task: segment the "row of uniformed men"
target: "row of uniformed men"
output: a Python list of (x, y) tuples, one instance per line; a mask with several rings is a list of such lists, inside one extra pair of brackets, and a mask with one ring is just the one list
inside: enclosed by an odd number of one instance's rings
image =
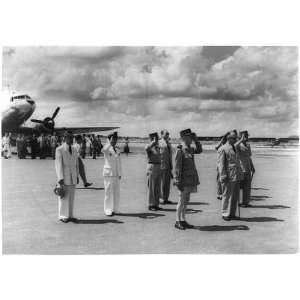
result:
[[(237, 143), (237, 134), (233, 131), (224, 136), (217, 147), (219, 155), (218, 164), (218, 185), (222, 200), (222, 215), (225, 220), (229, 220), (235, 216), (235, 211), (239, 198), (239, 182), (248, 176), (246, 171), (249, 169), (255, 172), (251, 158), (251, 149), (247, 142), (247, 135), (243, 133), (241, 138)], [(190, 194), (197, 192), (197, 187), (200, 183), (194, 160), (194, 154), (202, 153), (202, 147), (197, 136), (189, 128), (180, 132), (181, 143), (177, 148), (175, 157), (174, 178), (174, 183), (177, 187), (179, 192), (179, 200), (177, 204), (175, 227), (182, 230), (193, 227), (185, 221), (185, 211), (190, 198)], [(148, 160), (147, 168), (148, 184), (148, 196), (149, 210), (159, 210), (159, 199), (163, 199), (163, 204), (169, 204), (170, 182), (173, 177), (172, 150), (169, 140), (169, 134), (167, 130), (162, 130), (160, 141), (157, 133), (149, 134), (150, 142), (145, 148)], [(78, 161), (78, 149), (72, 145), (73, 136), (69, 132), (65, 137), (66, 143), (56, 149), (56, 168), (59, 184), (64, 186), (65, 193), (63, 197), (59, 197), (59, 217), (62, 222), (77, 221), (73, 216), (73, 206), (75, 187), (78, 180), (79, 165)], [(108, 136), (108, 141), (102, 150), (104, 157), (104, 163), (103, 172), (105, 192), (104, 203), (104, 211), (107, 216), (112, 216), (119, 211), (121, 168), (120, 152), (116, 146), (118, 137), (116, 132)], [(249, 204), (251, 179), (245, 183), (243, 204)], [(195, 147), (191, 146), (194, 141)]]

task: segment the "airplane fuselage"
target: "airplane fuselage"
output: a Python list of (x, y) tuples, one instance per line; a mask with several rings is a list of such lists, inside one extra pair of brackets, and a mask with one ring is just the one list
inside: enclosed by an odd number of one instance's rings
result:
[(27, 99), (18, 99), (12, 102), (6, 110), (2, 112), (2, 135), (6, 132), (14, 132), (32, 115), (34, 111), (36, 106), (34, 101), (28, 97)]

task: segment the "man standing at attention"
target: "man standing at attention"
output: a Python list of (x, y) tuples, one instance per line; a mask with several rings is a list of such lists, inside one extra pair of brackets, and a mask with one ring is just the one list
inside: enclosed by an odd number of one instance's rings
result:
[(252, 177), (255, 172), (255, 169), (252, 161), (251, 154), (252, 156), (251, 150), (250, 143), (249, 145), (248, 138), (249, 138), (248, 131), (241, 131), (240, 134), (240, 139), (235, 145), (237, 152), (241, 168), (241, 170), (243, 174), (243, 179), (240, 183), (240, 187), (242, 190), (242, 201), (241, 206), (243, 207), (247, 207), (249, 206), (251, 191), (251, 185)]
[(220, 161), (220, 150), (221, 146), (223, 146), (227, 141), (227, 135), (230, 133), (228, 132), (223, 136), (222, 135), (221, 139), (215, 148), (215, 149), (217, 152), (217, 175), (216, 179), (217, 185), (217, 198), (218, 200), (222, 200), (222, 185), (220, 179), (219, 167)]
[(104, 161), (103, 172), (105, 193), (104, 202), (104, 211), (107, 216), (112, 216), (116, 213), (119, 213), (120, 189), (120, 181), (122, 173), (121, 164), (120, 153), (116, 146), (118, 138), (117, 131), (107, 136), (108, 139), (107, 142), (104, 146), (102, 151), (104, 155)]
[[(188, 202), (189, 202), (191, 193), (197, 193), (197, 187), (200, 183), (197, 171), (194, 160), (194, 154), (198, 154), (202, 152), (202, 146), (200, 143), (196, 134), (191, 131), (191, 129), (187, 129), (180, 132), (182, 144), (178, 146), (177, 151), (175, 158), (175, 181), (174, 183), (177, 187), (179, 191), (179, 200), (177, 206), (176, 215), (176, 219), (175, 228), (182, 230), (184, 230), (187, 228), (193, 228), (193, 226), (187, 223), (185, 219), (185, 214)], [(192, 142), (196, 143), (195, 144), (196, 148), (191, 147)]]
[(74, 147), (76, 149), (78, 157), (78, 160), (79, 174), (83, 182), (85, 188), (86, 188), (92, 185), (92, 183), (87, 182), (86, 174), (85, 171), (85, 167), (83, 162), (81, 158), (81, 151), (82, 139), (81, 135), (77, 135), (75, 138), (75, 142)]
[(147, 166), (148, 188), (148, 209), (152, 211), (160, 210), (159, 205), (160, 194), (161, 168), (161, 158), (159, 145), (158, 143), (159, 137), (157, 132), (149, 134), (150, 142), (145, 148), (147, 156), (148, 162)]
[(235, 132), (231, 131), (227, 137), (227, 143), (221, 147), (220, 152), (220, 165), (219, 163), (220, 180), (222, 184), (222, 218), (227, 221), (237, 218), (235, 216), (236, 210), (239, 200), (239, 195), (240, 191), (239, 182), (242, 179), (237, 151), (235, 147), (236, 139), (237, 137)]
[(55, 153), (58, 142), (58, 139), (56, 133), (54, 132), (50, 139), (51, 153), (53, 159), (55, 159)]
[(65, 142), (60, 146), (56, 148), (55, 161), (55, 167), (57, 176), (58, 184), (63, 187), (64, 193), (63, 197), (58, 197), (59, 215), (59, 220), (65, 223), (70, 222), (68, 221), (75, 222), (79, 220), (73, 217), (73, 210), (76, 184), (78, 184), (79, 169), (78, 164), (78, 158), (76, 149), (72, 146), (73, 140), (73, 136), (72, 132), (67, 132), (65, 135)]
[(162, 204), (173, 204), (171, 203), (173, 202), (169, 201), (171, 179), (173, 178), (172, 171), (173, 166), (172, 163), (172, 149), (171, 145), (169, 141), (169, 132), (166, 130), (162, 130), (161, 133), (161, 138), (159, 142), (160, 154), (161, 154), (160, 159), (161, 157), (161, 197), (163, 200)]

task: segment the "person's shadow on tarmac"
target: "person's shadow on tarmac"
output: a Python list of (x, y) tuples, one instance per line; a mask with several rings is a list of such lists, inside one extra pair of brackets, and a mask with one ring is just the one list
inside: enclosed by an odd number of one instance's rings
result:
[(192, 228), (190, 229), (193, 229), (201, 231), (225, 231), (242, 230), (249, 230), (249, 227), (245, 225), (211, 225), (209, 226), (195, 226)]
[(108, 223), (123, 224), (124, 222), (118, 220), (112, 219), (108, 220), (110, 219), (81, 219), (76, 222), (78, 224), (104, 224)]
[(166, 215), (162, 214), (156, 213), (117, 213), (114, 215), (118, 216), (131, 217), (135, 217), (145, 219), (153, 219), (158, 217), (162, 217)]

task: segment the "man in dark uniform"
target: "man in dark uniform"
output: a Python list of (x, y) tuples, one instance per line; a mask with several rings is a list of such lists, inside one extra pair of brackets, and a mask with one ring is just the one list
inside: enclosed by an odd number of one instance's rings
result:
[[(185, 214), (187, 205), (190, 199), (190, 194), (197, 192), (197, 187), (200, 183), (194, 160), (194, 154), (198, 154), (202, 152), (202, 147), (195, 133), (192, 132), (191, 129), (187, 129), (180, 132), (180, 136), (182, 141), (182, 144), (178, 146), (175, 158), (175, 174), (174, 183), (177, 187), (179, 191), (179, 199), (176, 212), (176, 219), (175, 228), (182, 230), (184, 230), (187, 228), (192, 228), (193, 226), (187, 223), (185, 219)], [(193, 141), (195, 144), (196, 148), (190, 146)]]
[(148, 206), (149, 210), (155, 210), (153, 211), (159, 210), (160, 187), (160, 183), (161, 177), (160, 178), (161, 171), (160, 173), (161, 157), (158, 142), (159, 137), (157, 132), (149, 134), (150, 142), (145, 148), (147, 156), (148, 162), (147, 166), (148, 186)]
[(31, 150), (31, 157), (32, 159), (36, 159), (36, 157), (38, 149), (38, 141), (35, 134), (33, 134), (29, 141)]
[(171, 203), (173, 202), (169, 201), (171, 179), (173, 178), (172, 171), (173, 167), (172, 162), (172, 148), (169, 139), (169, 132), (166, 130), (162, 130), (161, 133), (161, 138), (159, 142), (159, 146), (161, 155), (161, 197), (163, 200), (162, 204), (173, 204)]
[(86, 156), (86, 136), (87, 135), (83, 134), (82, 139), (81, 153), (81, 157), (83, 160)]

